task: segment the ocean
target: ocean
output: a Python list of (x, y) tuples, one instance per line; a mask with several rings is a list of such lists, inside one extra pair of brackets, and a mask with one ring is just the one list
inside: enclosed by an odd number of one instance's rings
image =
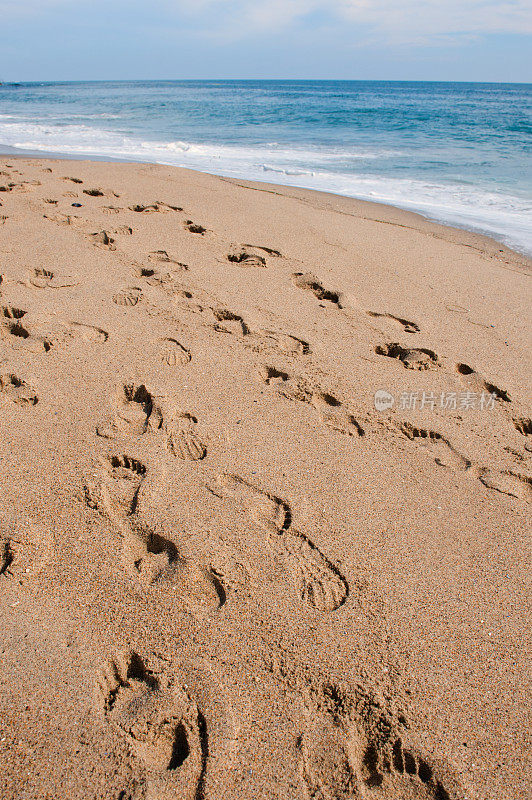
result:
[(530, 158), (532, 125), (532, 84), (519, 84), (353, 81), (223, 81), (160, 81), (3, 84), (0, 88), (0, 148), (71, 155), (99, 156), (180, 166), (223, 175), (315, 189), (394, 205), (419, 212), (432, 219), (490, 235), (521, 252), (532, 255), (532, 174)]

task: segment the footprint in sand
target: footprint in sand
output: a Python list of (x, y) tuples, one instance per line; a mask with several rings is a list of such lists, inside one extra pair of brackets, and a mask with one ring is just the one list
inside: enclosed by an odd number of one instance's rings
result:
[(296, 287), (313, 293), (318, 300), (329, 302), (341, 309), (341, 296), (339, 292), (334, 290), (326, 289), (312, 273), (293, 273), (292, 277), (292, 281)]
[(132, 236), (134, 233), (134, 229), (131, 227), (127, 225), (122, 225), (114, 230), (113, 233), (114, 235), (127, 236)]
[(129, 210), (139, 213), (158, 213), (174, 211), (179, 212), (184, 210), (180, 207), (171, 205), (157, 200), (155, 203), (149, 204), (139, 204), (129, 207)]
[(258, 489), (237, 476), (231, 475), (219, 476), (217, 483), (206, 487), (214, 494), (222, 499), (228, 499), (249, 513), (252, 519), (268, 537), (270, 543), (276, 547), (281, 547), (289, 570), (292, 574), (300, 599), (316, 611), (325, 612), (336, 610), (346, 601), (349, 591), (348, 583), (341, 573), (305, 535), (291, 528), (291, 513), (288, 504), (272, 495)]
[[(179, 279), (182, 272), (188, 270), (188, 265), (169, 258), (166, 260), (161, 257), (157, 259), (151, 258), (152, 254), (148, 258), (149, 264), (145, 266), (138, 266), (136, 270), (139, 277), (145, 279), (148, 284), (152, 286), (158, 286), (170, 291), (176, 289), (179, 285)], [(163, 264), (171, 264), (173, 268), (164, 267)]]
[(5, 334), (14, 338), (14, 343), (22, 345), (26, 349), (35, 353), (48, 352), (51, 350), (53, 342), (51, 337), (38, 333), (20, 321), (25, 317), (27, 312), (22, 309), (9, 306), (5, 306), (1, 308), (0, 323), (0, 334)]
[(119, 387), (112, 400), (114, 411), (113, 417), (108, 424), (97, 427), (97, 434), (104, 438), (112, 439), (125, 436), (140, 436), (146, 433), (155, 433), (162, 431), (166, 436), (167, 449), (176, 457), (188, 461), (198, 461), (204, 459), (207, 453), (207, 446), (197, 432), (198, 419), (192, 414), (179, 410), (170, 411), (168, 399), (151, 391), (143, 384), (128, 383)]
[(406, 369), (423, 370), (433, 369), (438, 367), (440, 362), (436, 353), (430, 349), (422, 348), (412, 348), (404, 347), (397, 343), (389, 343), (375, 347), (375, 352), (380, 355), (399, 360)]
[(148, 261), (153, 264), (161, 264), (159, 263), (169, 264), (173, 265), (179, 268), (179, 270), (187, 270), (188, 266), (185, 264), (170, 256), (166, 250), (156, 250), (158, 251), (153, 251), (148, 254)]
[(231, 708), (220, 683), (207, 662), (197, 661), (182, 663), (172, 669), (163, 656), (145, 658), (130, 650), (118, 654), (105, 664), (96, 681), (96, 704), (108, 721), (127, 741), (131, 752), (142, 772), (141, 793), (146, 800), (201, 800), (207, 797), (226, 797), (227, 775), (236, 747), (236, 728)]
[(38, 404), (38, 396), (34, 390), (25, 382), (12, 373), (0, 374), (0, 398), (18, 405), (29, 406)]
[(257, 347), (260, 349), (267, 347), (275, 349), (286, 355), (294, 356), (309, 355), (311, 352), (310, 344), (306, 341), (289, 334), (263, 329), (252, 332), (257, 341)]
[(275, 257), (281, 257), (281, 252), (265, 247), (244, 244), (242, 245), (233, 245), (227, 255), (227, 260), (233, 263), (239, 264), (240, 266), (245, 268), (254, 267), (265, 268), (267, 265), (265, 254)]
[(138, 460), (125, 455), (102, 459), (99, 486), (88, 483), (85, 488), (85, 498), (88, 505), (102, 512), (118, 528), (122, 543), (122, 555), (125, 568), (141, 585), (156, 592), (159, 599), (164, 599), (169, 608), (179, 602), (179, 607), (201, 615), (208, 614), (221, 608), (226, 603), (226, 592), (220, 577), (210, 569), (182, 557), (175, 543), (160, 526), (148, 525), (139, 513), (139, 496), (147, 474), (146, 466)]
[[(241, 340), (246, 345), (257, 351), (262, 351), (266, 349), (273, 349), (292, 356), (310, 355), (311, 349), (308, 342), (290, 334), (264, 329), (252, 329), (241, 315), (222, 307), (212, 307), (208, 309), (199, 305), (196, 310), (203, 311), (210, 310), (215, 320), (213, 327), (216, 332), (231, 334)], [(189, 300), (192, 295), (188, 295)]]
[(506, 402), (511, 402), (511, 398), (508, 392), (500, 388), (488, 381), (474, 369), (465, 363), (460, 363), (456, 365), (456, 370), (459, 375), (462, 382), (466, 387), (475, 392), (487, 392), (492, 395), (497, 399)]
[(146, 467), (140, 460), (126, 455), (114, 455), (107, 458), (102, 459), (100, 467), (100, 483), (98, 487), (88, 483), (85, 488), (85, 495), (87, 503), (91, 508), (96, 508), (103, 512), (110, 520), (116, 524), (135, 513), (137, 505), (139, 492), (146, 475)]
[(185, 688), (162, 675), (151, 672), (138, 654), (133, 652), (117, 657), (106, 665), (99, 678), (97, 688), (97, 699), (109, 722), (124, 735), (135, 757), (143, 767), (146, 800), (194, 800), (203, 797), (208, 755), (208, 733), (205, 719), (196, 702)]
[(112, 299), (115, 304), (121, 306), (128, 307), (137, 305), (142, 300), (142, 289), (139, 287), (125, 287), (115, 294), (113, 295)]
[(114, 251), (116, 250), (115, 239), (105, 230), (100, 231), (88, 235), (90, 239), (94, 245), (107, 248), (109, 250)]
[(481, 467), (478, 471), (478, 477), (482, 484), (488, 488), (499, 493), (507, 495), (514, 498), (532, 501), (532, 478), (528, 476), (508, 471), (499, 471)]
[(178, 279), (181, 273), (188, 270), (188, 265), (173, 258), (164, 250), (150, 252), (147, 258), (148, 264), (137, 267), (137, 272), (140, 277), (145, 278), (148, 284), (165, 286), (174, 284)]
[(1, 309), (1, 315), (7, 320), (12, 321), (16, 321), (21, 319), (25, 316), (27, 312), (22, 309), (10, 306), (3, 306)]
[(214, 308), (212, 312), (216, 320), (214, 327), (215, 332), (229, 333), (238, 336), (247, 336), (250, 332), (249, 328), (241, 316), (223, 308)]
[(399, 426), (402, 433), (412, 441), (416, 441), (427, 455), (431, 456), (439, 466), (465, 471), (471, 468), (472, 462), (458, 452), (442, 434), (431, 430), (416, 427), (407, 422), (403, 422)]
[(266, 259), (264, 254), (274, 257), (281, 257), (281, 252), (268, 247), (245, 244), (231, 246), (229, 253), (227, 254), (227, 258), (230, 262), (238, 264), (243, 267), (258, 267), (262, 268), (267, 266)]
[(41, 526), (36, 525), (32, 520), (20, 514), (16, 514), (11, 510), (0, 509), (0, 589), (4, 580), (15, 581), (20, 584), (42, 571), (52, 558), (54, 541), (52, 535)]
[(182, 557), (173, 541), (164, 536), (164, 532), (146, 525), (135, 519), (129, 531), (123, 530), (123, 553), (125, 565), (130, 569), (141, 585), (149, 586), (156, 590), (160, 598), (165, 598), (169, 607), (177, 603), (182, 609), (187, 610), (196, 615), (207, 615), (219, 609), (226, 604), (227, 594), (220, 576), (211, 569), (199, 565)]
[(155, 431), (161, 429), (163, 422), (163, 414), (159, 399), (142, 384), (126, 383), (117, 389), (112, 399), (114, 410), (113, 418), (109, 424), (97, 428), (98, 435), (107, 438), (115, 438), (121, 435), (143, 435), (147, 430)]
[(206, 228), (200, 225), (195, 223), (191, 220), (187, 220), (183, 223), (185, 227), (189, 232), (200, 235), (204, 235), (207, 231)]
[(73, 321), (69, 323), (67, 330), (67, 334), (75, 338), (80, 338), (85, 342), (104, 343), (109, 339), (109, 334), (104, 330), (95, 326), (90, 325)]
[(389, 320), (401, 326), (405, 333), (416, 333), (420, 331), (419, 326), (415, 323), (408, 320), (389, 313), (383, 313), (368, 311), (367, 314), (373, 318)]
[(186, 461), (198, 461), (204, 459), (207, 454), (207, 448), (205, 443), (196, 432), (198, 419), (191, 414), (186, 412), (176, 412), (170, 421), (165, 425), (165, 429), (168, 436), (167, 443), (168, 449), (177, 457)]
[(163, 364), (171, 367), (178, 366), (182, 366), (190, 362), (192, 357), (190, 351), (179, 342), (177, 340), (170, 337), (166, 337), (160, 340), (160, 344), (159, 357)]
[(80, 281), (79, 277), (73, 273), (60, 273), (44, 268), (35, 268), (31, 271), (28, 282), (32, 287), (43, 289), (51, 289), (66, 288), (78, 285)]
[[(55, 214), (44, 214), (43, 216), (44, 218), (57, 224), (73, 227), (79, 227), (83, 225), (83, 221), (77, 216), (73, 214), (68, 214), (59, 213)], [(65, 196), (77, 197), (76, 193), (67, 193)]]
[(518, 432), (525, 436), (532, 436), (532, 420), (528, 418), (514, 418), (513, 421), (514, 426)]
[(320, 421), (327, 427), (344, 435), (361, 437), (365, 435), (364, 429), (352, 414), (347, 410), (342, 402), (332, 394), (321, 389), (313, 386), (303, 378), (297, 378), (284, 371), (271, 366), (264, 366), (258, 370), (259, 378), (267, 385), (275, 389), (279, 395), (289, 400), (305, 403), (313, 407), (319, 413)]
[[(310, 723), (300, 741), (301, 763), (301, 775), (309, 797), (314, 800), (459, 800), (454, 783), (448, 776), (442, 777), (432, 765), (412, 748), (405, 747), (402, 730), (404, 726), (371, 697), (346, 697), (340, 688), (327, 686), (325, 696), (317, 701), (318, 708), (309, 709)], [(331, 713), (324, 713), (324, 707)]]

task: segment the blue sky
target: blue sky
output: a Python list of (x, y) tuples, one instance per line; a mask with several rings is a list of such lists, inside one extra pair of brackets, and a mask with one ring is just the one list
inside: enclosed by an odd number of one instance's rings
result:
[(0, 81), (59, 80), (230, 78), (288, 78), (506, 81), (532, 82), (532, 3), (528, 0), (233, 0), (7, 0), (0, 0)]

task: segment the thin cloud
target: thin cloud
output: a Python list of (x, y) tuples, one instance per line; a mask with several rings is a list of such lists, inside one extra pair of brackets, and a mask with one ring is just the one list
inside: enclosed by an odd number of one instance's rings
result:
[[(193, 0), (152, 0), (149, 11), (155, 24), (166, 24), (177, 30), (182, 23), (199, 35), (228, 36), (235, 41), (249, 36), (295, 29), (302, 23), (314, 26), (315, 30), (340, 24), (345, 29), (352, 29), (356, 42), (381, 35), (387, 41), (439, 41), (448, 36), (455, 38), (501, 33), (527, 34), (532, 32), (532, 9), (529, 0), (416, 0)], [(0, 0), (0, 16), (4, 22), (31, 19), (40, 19), (55, 16), (60, 26), (62, 12), (68, 19), (73, 9), (71, 0)], [(138, 0), (116, 0), (110, 5), (108, 0), (78, 0), (75, 14), (105, 15), (111, 8), (115, 13), (122, 8), (124, 13), (124, 28), (128, 27), (128, 21), (134, 23), (136, 14), (146, 17), (146, 4)]]

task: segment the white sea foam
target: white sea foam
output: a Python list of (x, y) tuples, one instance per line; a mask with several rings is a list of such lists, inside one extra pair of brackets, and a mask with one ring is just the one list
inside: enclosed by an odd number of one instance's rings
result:
[(193, 143), (179, 140), (168, 142), (136, 138), (119, 131), (104, 130), (81, 124), (52, 125), (35, 124), (5, 115), (0, 118), (0, 142), (9, 146), (32, 151), (44, 151), (75, 155), (99, 156), (132, 160), (151, 161), (205, 171), (232, 177), (262, 180), (271, 172), (276, 183), (320, 190), (389, 204), (420, 212), (437, 220), (489, 234), (523, 252), (532, 254), (531, 204), (526, 199), (508, 193), (488, 190), (470, 184), (434, 182), (371, 173), (371, 163), (378, 159), (408, 157), (407, 153), (377, 148), (373, 150), (312, 147), (290, 147), (273, 142), (267, 145), (245, 146)]

